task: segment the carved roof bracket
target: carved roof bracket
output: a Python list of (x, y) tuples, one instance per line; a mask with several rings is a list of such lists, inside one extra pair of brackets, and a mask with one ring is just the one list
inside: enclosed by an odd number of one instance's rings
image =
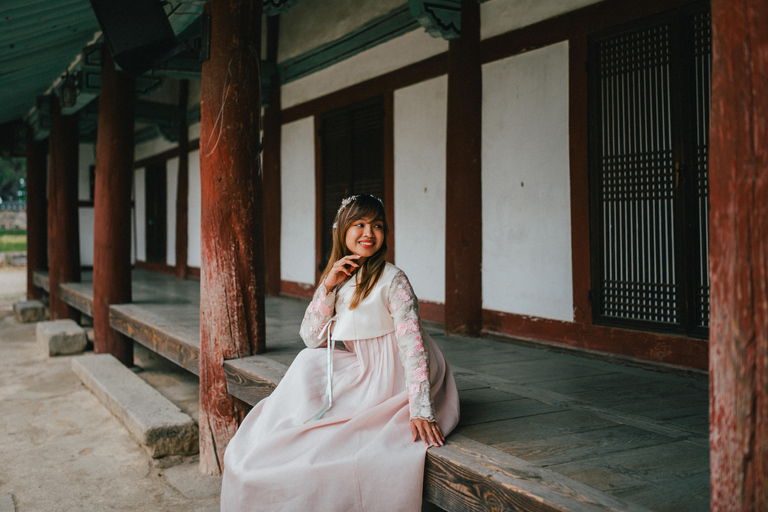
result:
[(427, 32), (433, 37), (441, 37), (447, 40), (456, 39), (460, 37), (461, 31), (461, 0), (409, 0), (410, 11), (413, 16)]

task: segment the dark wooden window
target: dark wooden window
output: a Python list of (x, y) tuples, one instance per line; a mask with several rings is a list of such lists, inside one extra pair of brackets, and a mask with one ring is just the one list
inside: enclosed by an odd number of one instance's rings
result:
[(385, 201), (384, 154), (384, 104), (383, 97), (379, 96), (330, 111), (321, 115), (322, 167), (322, 260), (319, 265), (324, 269), (332, 247), (332, 226), (335, 215), (342, 199), (351, 195), (363, 193), (371, 194)]
[(166, 167), (164, 164), (148, 166), (145, 171), (146, 222), (146, 261), (154, 263), (166, 263), (166, 252), (167, 194)]
[(708, 226), (708, 139), (711, 45), (708, 3), (696, 3), (681, 9), (593, 35), (589, 43), (589, 111), (592, 284), (594, 323), (707, 337), (709, 322)]

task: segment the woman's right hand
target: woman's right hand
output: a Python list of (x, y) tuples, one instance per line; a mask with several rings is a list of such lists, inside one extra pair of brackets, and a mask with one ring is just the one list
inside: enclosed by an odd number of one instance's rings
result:
[(359, 267), (355, 260), (359, 259), (361, 255), (351, 254), (340, 259), (334, 263), (330, 272), (324, 282), (325, 288), (329, 291), (352, 275), (355, 269)]

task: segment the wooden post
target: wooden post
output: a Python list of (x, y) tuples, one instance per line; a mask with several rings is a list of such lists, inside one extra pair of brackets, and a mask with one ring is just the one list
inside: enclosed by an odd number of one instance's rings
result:
[(188, 265), (188, 196), (189, 140), (187, 120), (187, 110), (189, 90), (189, 80), (180, 80), (178, 114), (180, 123), (179, 130), (179, 156), (176, 205), (175, 274), (177, 279), (184, 279), (187, 273)]
[(27, 135), (26, 164), (27, 179), (26, 184), (27, 198), (27, 299), (38, 299), (42, 297), (42, 290), (34, 285), (33, 277), (34, 271), (47, 270), (47, 257), (46, 178), (46, 160), (47, 144), (43, 141), (35, 141), (34, 128), (28, 127)]
[[(264, 214), (265, 294), (275, 296), (280, 294), (281, 282), (280, 248), (281, 240), (281, 102), (279, 76), (273, 76), (271, 86), (269, 104), (264, 113), (263, 183), (264, 199)], [(279, 16), (269, 16), (267, 20), (267, 61), (277, 65), (277, 49), (279, 34)]]
[(450, 41), (448, 56), (449, 64), (447, 102), (446, 163), (446, 265), (445, 332), (467, 335), (478, 335), (482, 326), (482, 285), (481, 262), (482, 258), (481, 135), (482, 84), (480, 54), (480, 29), (479, 6), (477, 0), (462, 0), (461, 37)]
[(127, 366), (133, 366), (133, 341), (109, 326), (109, 305), (127, 303), (132, 301), (131, 278), (131, 194), (133, 174), (135, 93), (135, 80), (126, 73), (116, 70), (109, 48), (104, 44), (102, 62), (102, 90), (99, 100), (94, 212), (94, 237), (93, 304), (95, 344), (94, 351), (98, 353), (110, 353)]
[(716, 511), (768, 511), (768, 29), (768, 0), (712, 0), (713, 61), (710, 139), (710, 257), (712, 316), (710, 331), (710, 378), (711, 510)]
[(50, 170), (49, 179), (48, 224), (50, 301), (49, 306), (51, 319), (80, 319), (79, 312), (59, 299), (59, 283), (79, 282), (81, 278), (79, 236), (78, 191), (79, 134), (77, 116), (65, 116), (61, 114), (60, 102), (57, 96), (51, 95)]
[(261, 3), (248, 0), (213, 0), (205, 6), (210, 8), (211, 24), (210, 60), (203, 63), (202, 74), (200, 152), (201, 176), (201, 340), (200, 363), (200, 470), (213, 475), (221, 471), (225, 449), (244, 415), (244, 405), (227, 393), (223, 361), (262, 352), (265, 348), (263, 223), (259, 152), (261, 103), (259, 64), (261, 32)]

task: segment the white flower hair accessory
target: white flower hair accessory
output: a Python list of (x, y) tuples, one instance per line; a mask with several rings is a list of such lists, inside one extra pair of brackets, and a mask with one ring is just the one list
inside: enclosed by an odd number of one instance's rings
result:
[[(342, 211), (352, 202), (362, 195), (356, 194), (343, 199), (339, 208), (336, 215), (336, 219), (338, 219)], [(379, 198), (371, 195), (369, 196), (377, 200), (383, 207), (384, 205), (383, 201)], [(334, 221), (332, 228), (336, 230), (338, 222)]]

